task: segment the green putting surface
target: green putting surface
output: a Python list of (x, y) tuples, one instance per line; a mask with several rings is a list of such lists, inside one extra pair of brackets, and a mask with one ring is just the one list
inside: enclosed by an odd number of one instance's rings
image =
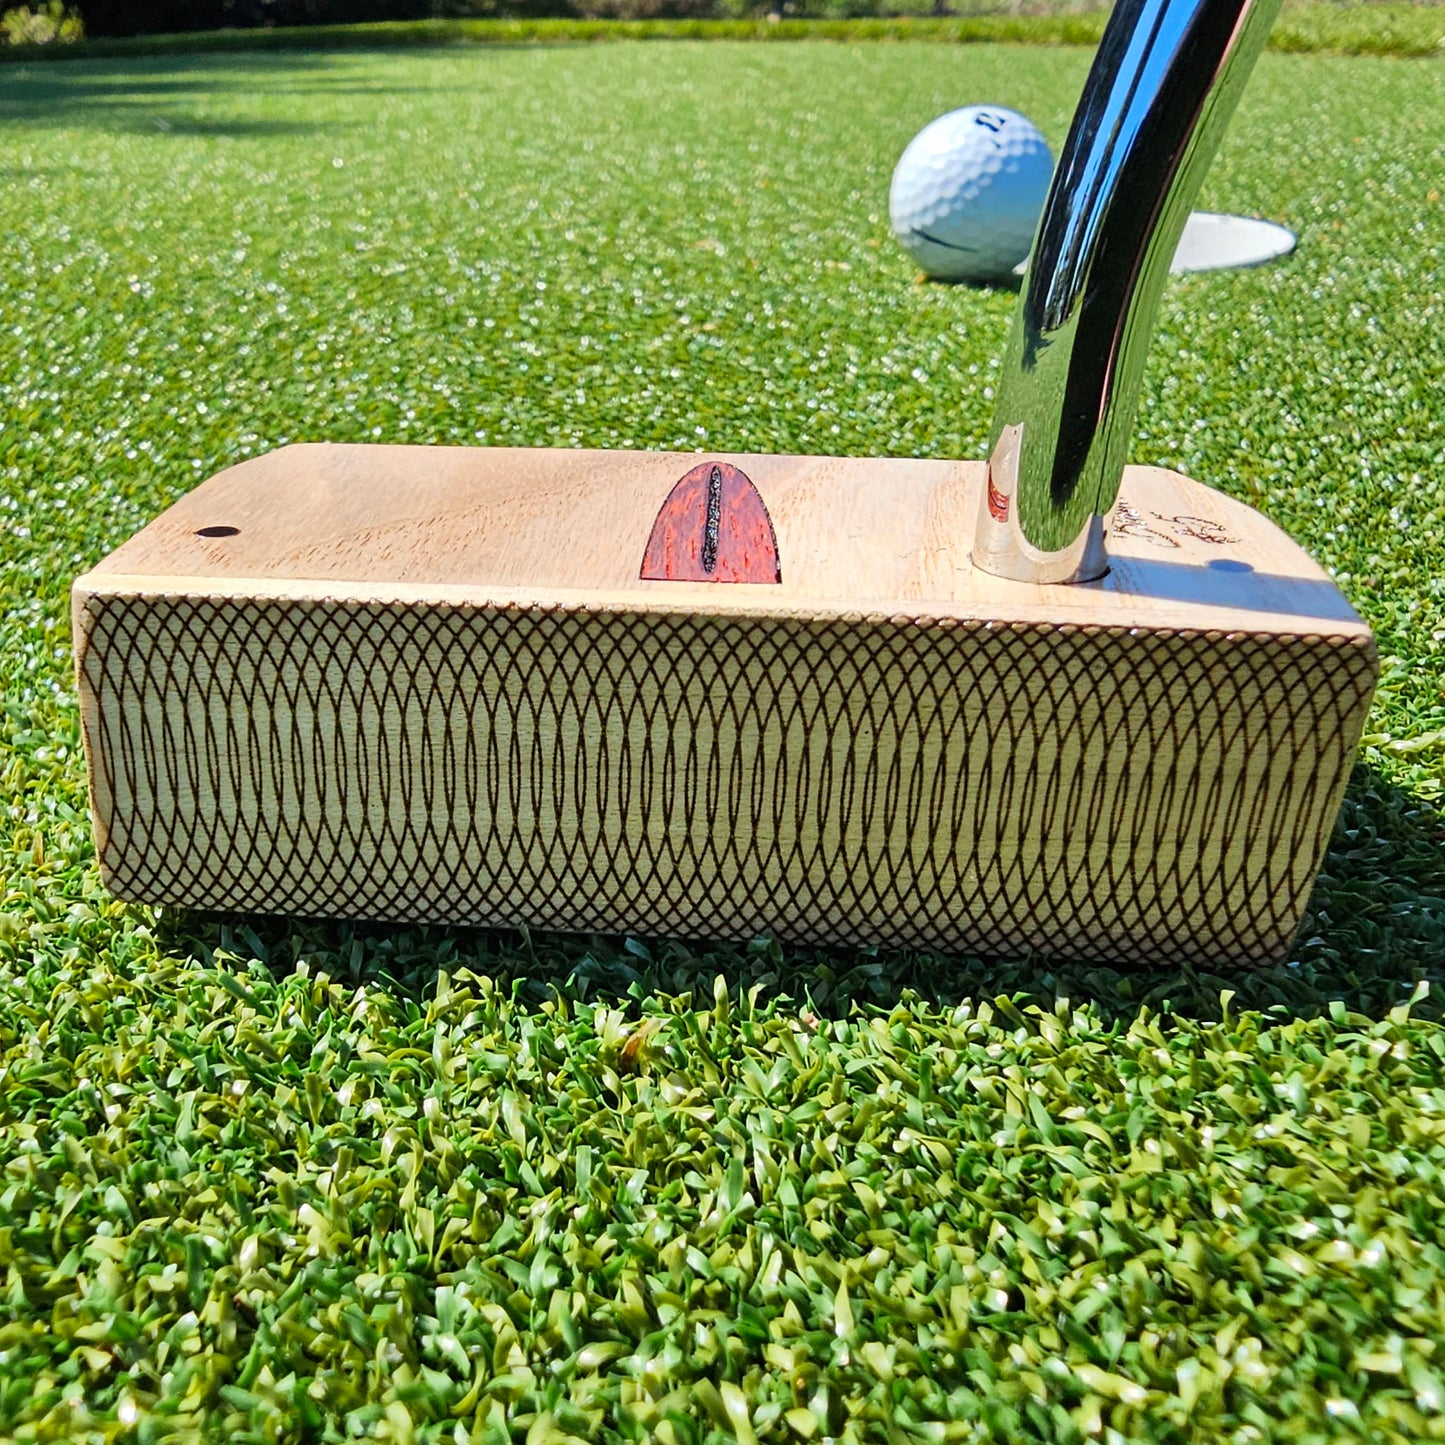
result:
[(1385, 675), (1356, 774), (1292, 966), (1250, 978), (1053, 970), (1044, 962), (858, 956), (163, 916), (115, 904), (99, 890), (86, 814), (65, 594), (69, 580), (207, 474), (291, 439), (643, 447), (911, 456), (981, 456), (1013, 295), (920, 284), (887, 232), (887, 179), (903, 144), (939, 111), (984, 98), (1028, 113), (1058, 147), (1090, 57), (1072, 50), (660, 43), (631, 47), (172, 57), (0, 69), (6, 243), (0, 261), (0, 1434), (29, 1439), (346, 1439), (952, 1440), (1415, 1440), (1445, 1435), (1444, 1131), (1445, 784), (1445, 68), (1434, 62), (1264, 56), (1199, 205), (1272, 219), (1299, 233), (1297, 253), (1273, 266), (1171, 281), (1151, 357), (1133, 457), (1182, 469), (1260, 507), (1327, 565), (1378, 635)]

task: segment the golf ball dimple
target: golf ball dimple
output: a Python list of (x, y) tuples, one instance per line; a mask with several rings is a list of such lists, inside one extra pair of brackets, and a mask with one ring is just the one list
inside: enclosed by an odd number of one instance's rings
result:
[(908, 144), (893, 174), (889, 202), (891, 225), (900, 244), (930, 277), (984, 283), (1006, 280), (1027, 256), (1052, 175), (1053, 160), (1044, 137), (1029, 119), (1003, 106), (974, 105), (955, 110), (931, 122)]

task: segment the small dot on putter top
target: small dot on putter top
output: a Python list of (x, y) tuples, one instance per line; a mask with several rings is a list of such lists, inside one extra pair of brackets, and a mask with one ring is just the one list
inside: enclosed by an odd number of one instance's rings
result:
[(1211, 560), (1206, 564), (1209, 569), (1219, 572), (1238, 573), (1249, 573), (1254, 570), (1251, 564), (1235, 559), (1216, 558)]
[(206, 526), (197, 530), (195, 535), (205, 538), (221, 538), (234, 536), (239, 534), (240, 529), (234, 526), (227, 525)]

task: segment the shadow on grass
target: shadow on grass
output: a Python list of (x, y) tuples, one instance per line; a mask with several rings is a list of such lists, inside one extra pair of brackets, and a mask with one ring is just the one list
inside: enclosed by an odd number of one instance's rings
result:
[[(243, 112), (259, 95), (294, 98), (415, 93), (423, 87), (357, 83), (353, 72), (328, 54), (283, 52), (84, 62), (0, 70), (0, 121), (18, 128), (51, 129), (90, 128), (120, 135), (125, 133), (250, 137), (310, 134), (337, 127), (338, 123), (250, 117)], [(242, 113), (225, 115), (207, 114), (219, 103), (236, 105)]]
[(1035, 958), (990, 960), (914, 951), (785, 947), (770, 939), (741, 944), (641, 940), (469, 929), (172, 913), (162, 918), (162, 946), (204, 959), (219, 951), (264, 962), (281, 975), (302, 960), (345, 985), (381, 985), (418, 1000), (434, 989), (439, 970), (467, 970), (508, 982), (538, 1002), (556, 991), (569, 998), (628, 1004), (654, 993), (691, 994), (701, 1003), (710, 999), (719, 974), (737, 993), (759, 988), (761, 1000), (808, 1004), (823, 1015), (842, 1016), (854, 1006), (888, 1008), (909, 992), (946, 1007), (966, 998), (1011, 996), (1051, 1007), (1059, 998), (1093, 1005), (1108, 1017), (1126, 1021), (1145, 1007), (1200, 1018), (1219, 1018), (1222, 991), (1233, 991), (1232, 1012), (1253, 1009), (1287, 1018), (1317, 1016), (1335, 1003), (1374, 1018), (1408, 997), (1422, 979), (1432, 984), (1430, 998), (1414, 1008), (1415, 1017), (1440, 1017), (1445, 1000), (1445, 821), (1439, 812), (1363, 766), (1357, 767), (1290, 963), (1253, 971), (1212, 971), (1205, 960), (1197, 966), (1124, 969)]

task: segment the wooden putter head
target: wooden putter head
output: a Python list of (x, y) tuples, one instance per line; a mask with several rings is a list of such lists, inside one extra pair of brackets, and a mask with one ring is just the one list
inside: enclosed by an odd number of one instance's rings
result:
[(1201, 173), (1272, 17), (1274, 0), (1120, 0), (1110, 20), (1049, 196), (1015, 324), (988, 462), (336, 445), (292, 446), (226, 470), (185, 497), (74, 584), (75, 639), (94, 825), (104, 880), (122, 898), (181, 907), (591, 931), (932, 947), (1134, 962), (1267, 963), (1287, 954), (1330, 834), (1377, 677), (1371, 634), (1320, 567), (1253, 510), (1182, 475), (1123, 463), (1154, 306)]

